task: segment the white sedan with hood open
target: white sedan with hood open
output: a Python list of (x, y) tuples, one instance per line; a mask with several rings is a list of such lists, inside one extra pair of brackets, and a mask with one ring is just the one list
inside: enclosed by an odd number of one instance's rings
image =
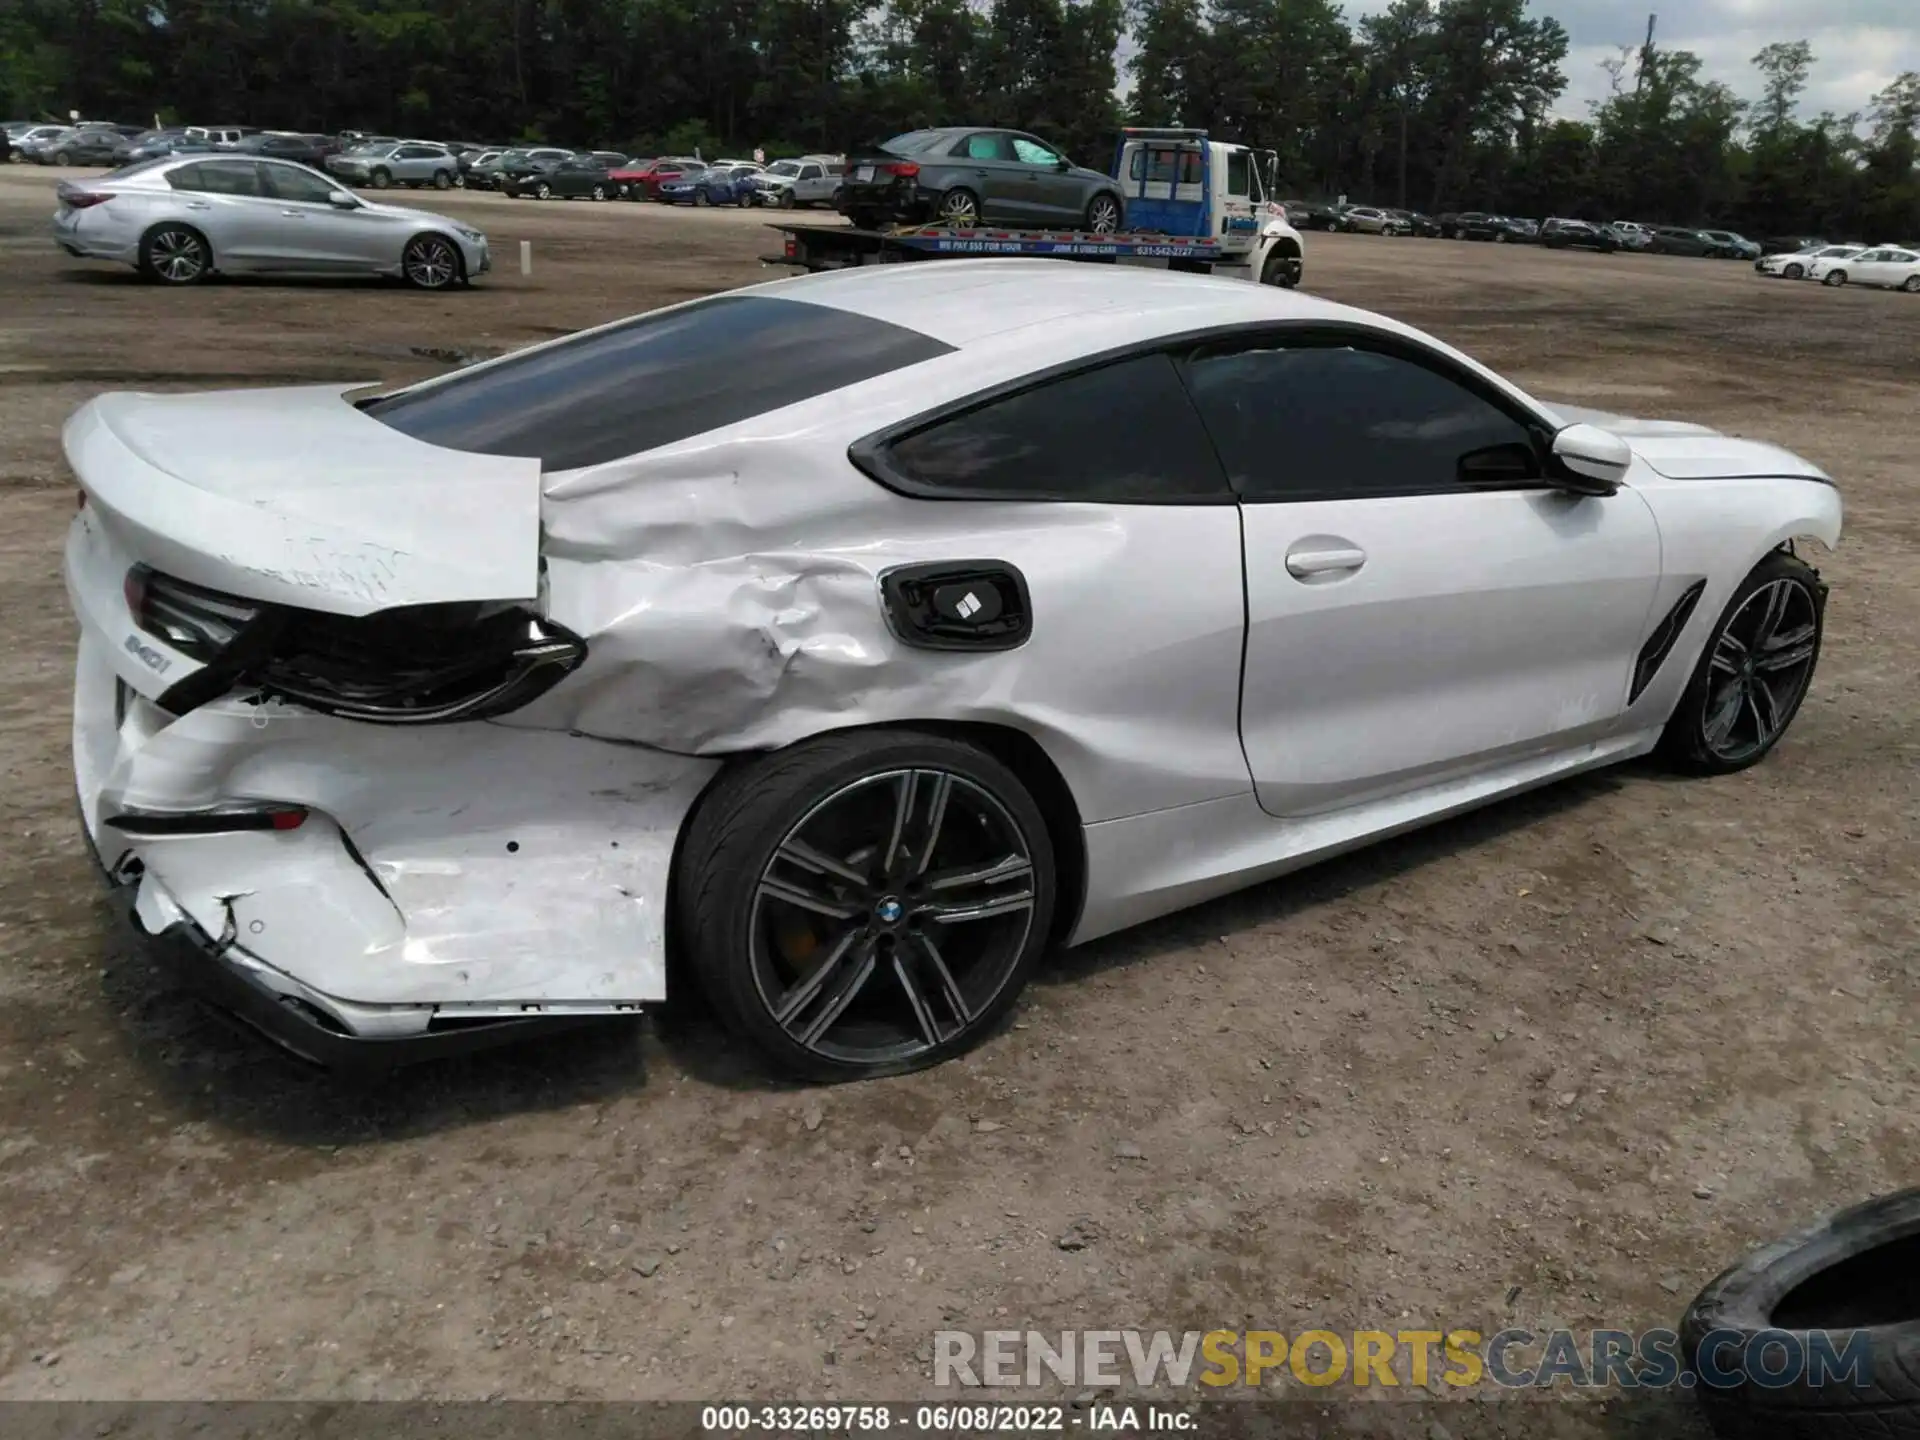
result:
[(1133, 268), (989, 259), (841, 271), (727, 293), (590, 330), (368, 400), (331, 387), (98, 397), (70, 420), (65, 449), (85, 491), (65, 559), (79, 622), (73, 757), (86, 832), (139, 921), (219, 1002), (313, 1059), (408, 1058), (662, 1001), (670, 941), (728, 1022), (791, 1071), (831, 1078), (889, 1073), (950, 1057), (995, 1026), (1049, 943), (1079, 943), (1515, 791), (1655, 750), (1694, 773), (1736, 771), (1769, 753), (1810, 686), (1827, 590), (1794, 545), (1838, 539), (1841, 499), (1815, 465), (1763, 442), (1550, 405), (1406, 325), (1290, 292)]

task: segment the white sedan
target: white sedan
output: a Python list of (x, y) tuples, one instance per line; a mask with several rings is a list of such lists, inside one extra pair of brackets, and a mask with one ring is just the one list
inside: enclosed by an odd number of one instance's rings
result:
[(1808, 277), (1829, 286), (1843, 286), (1851, 283), (1920, 293), (1920, 252), (1897, 247), (1881, 247), (1862, 251), (1850, 256), (1822, 260), (1809, 267)]
[(1841, 497), (1814, 464), (1762, 441), (1544, 403), (1448, 345), (1393, 320), (1281, 289), (1123, 267), (991, 258), (835, 271), (732, 292), (629, 318), (356, 403), (342, 386), (99, 396), (68, 422), (64, 449), (85, 493), (65, 553), (79, 627), (73, 760), (85, 832), (140, 925), (222, 1003), (306, 1056), (381, 1063), (659, 1004), (684, 974), (778, 1066), (816, 1078), (876, 1076), (945, 1060), (993, 1032), (1050, 944), (1077, 944), (1530, 787), (1649, 753), (1698, 776), (1737, 772), (1770, 754), (1808, 693), (1821, 645), (1826, 588), (1801, 549), (1839, 539)]
[(1861, 253), (1867, 247), (1847, 244), (1811, 246), (1797, 251), (1764, 256), (1755, 262), (1755, 269), (1759, 274), (1797, 280), (1808, 278), (1811, 267), (1821, 261), (1845, 260)]

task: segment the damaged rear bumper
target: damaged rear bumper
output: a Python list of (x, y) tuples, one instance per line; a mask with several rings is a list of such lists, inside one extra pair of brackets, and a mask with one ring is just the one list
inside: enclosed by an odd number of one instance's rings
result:
[[(84, 832), (142, 932), (193, 987), (296, 1052), (327, 1064), (386, 1064), (490, 1044), (593, 1017), (631, 1013), (665, 998), (665, 908), (678, 829), (718, 763), (571, 735), (475, 723), (398, 727), (336, 719), (294, 707), (225, 697), (174, 717), (119, 679), (105, 641), (90, 625), (82, 634), (75, 686), (74, 765)], [(299, 808), (304, 818), (294, 828), (154, 833), (153, 816), (200, 817), (259, 806)]]
[(89, 837), (87, 846), (124, 922), (136, 934), (146, 955), (176, 983), (231, 1018), (300, 1059), (337, 1072), (374, 1072), (542, 1037), (599, 1021), (594, 1015), (546, 1015), (436, 1027), (430, 1018), (425, 1030), (403, 1035), (363, 1035), (344, 1029), (337, 1015), (296, 981), (271, 969), (231, 943), (214, 940), (184, 915), (152, 933), (137, 913), (142, 887), (140, 876), (110, 873)]

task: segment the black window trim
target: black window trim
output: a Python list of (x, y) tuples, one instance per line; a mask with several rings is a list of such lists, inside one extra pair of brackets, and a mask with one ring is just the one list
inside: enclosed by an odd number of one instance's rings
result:
[(1066, 361), (974, 391), (862, 436), (848, 445), (847, 458), (857, 469), (888, 490), (914, 499), (1059, 504), (1107, 504), (1152, 507), (1175, 505), (1276, 504), (1391, 498), (1429, 494), (1456, 494), (1568, 489), (1551, 477), (1507, 484), (1416, 486), (1359, 495), (1336, 492), (1306, 492), (1266, 498), (1248, 498), (1235, 485), (1189, 391), (1187, 399), (1207, 436), (1223, 483), (1219, 495), (1163, 500), (1104, 501), (1083, 495), (1013, 494), (998, 489), (972, 489), (926, 484), (893, 465), (890, 452), (893, 444), (943, 422), (1043, 386), (1154, 353), (1167, 354), (1186, 392), (1181, 353), (1230, 341), (1250, 347), (1279, 340), (1325, 345), (1343, 341), (1420, 363), (1478, 395), (1539, 437), (1544, 470), (1547, 443), (1564, 425), (1548, 413), (1528, 408), (1472, 371), (1418, 341), (1366, 325), (1338, 321), (1300, 320), (1217, 326), (1157, 337)]

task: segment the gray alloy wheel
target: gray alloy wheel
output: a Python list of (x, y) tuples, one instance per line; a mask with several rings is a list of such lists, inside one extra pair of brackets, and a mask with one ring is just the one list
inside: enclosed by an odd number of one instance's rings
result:
[(425, 290), (441, 290), (453, 285), (460, 277), (461, 265), (459, 254), (452, 242), (442, 236), (429, 234), (416, 237), (409, 242), (403, 254), (403, 273), (409, 284)]
[(967, 743), (911, 731), (869, 731), (827, 736), (740, 765), (715, 784), (686, 833), (675, 879), (680, 929), (703, 986), (724, 1019), (789, 1071), (828, 1081), (892, 1074), (939, 1062), (972, 1045), (1011, 1006), (1048, 937), (1055, 871), (1045, 822), (1020, 781), (991, 755)]
[(143, 239), (140, 250), (141, 268), (148, 277), (166, 284), (179, 285), (193, 284), (205, 280), (211, 269), (211, 255), (206, 241), (197, 231), (182, 225), (167, 224), (156, 228)]
[(754, 202), (753, 190), (746, 190), (737, 195), (735, 203), (738, 208), (750, 208)]
[(445, 190), (452, 188), (454, 183), (453, 179), (445, 169), (439, 169), (434, 172), (433, 184), (436, 189)]
[(942, 222), (954, 228), (965, 229), (977, 226), (979, 222), (979, 202), (972, 192), (964, 188), (956, 188), (944, 194), (939, 203), (939, 217)]
[(534, 195), (537, 200), (545, 201), (552, 197), (552, 191), (550, 186), (546, 181), (541, 181), (535, 186)]
[(597, 202), (604, 201), (607, 199), (606, 185), (597, 182), (592, 188), (591, 193), (591, 199)]
[(1778, 552), (1768, 556), (1735, 590), (1661, 739), (1662, 750), (1689, 770), (1712, 774), (1742, 770), (1763, 758), (1787, 730), (1807, 694), (1819, 655), (1824, 625), (1825, 590), (1814, 570), (1793, 555)]
[(1909, 276), (1901, 288), (1905, 293), (1920, 293), (1920, 275)]
[(1103, 193), (1094, 197), (1089, 203), (1085, 217), (1085, 228), (1092, 233), (1113, 233), (1118, 230), (1120, 223), (1120, 207), (1112, 195)]
[(1825, 276), (1822, 283), (1831, 287), (1837, 287), (1844, 286), (1848, 281), (1847, 273), (1841, 269), (1835, 269)]
[(710, 204), (710, 199), (707, 193), (704, 189), (694, 191), (694, 203), (697, 208), (704, 208)]
[(384, 190), (392, 185), (392, 177), (389, 171), (382, 169), (376, 169), (371, 173), (370, 180), (372, 188)]
[(56, 152), (54, 156), (54, 162), (57, 166), (66, 167), (72, 165), (70, 152), (63, 150)]

